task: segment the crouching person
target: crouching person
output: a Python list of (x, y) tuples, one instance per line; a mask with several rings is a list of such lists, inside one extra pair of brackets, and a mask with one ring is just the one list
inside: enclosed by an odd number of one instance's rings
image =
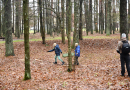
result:
[(77, 42), (76, 44), (75, 42), (75, 60), (74, 64), (77, 65), (79, 65), (78, 58), (79, 56), (80, 58), (80, 47)]
[(55, 54), (55, 60), (54, 64), (57, 64), (57, 58), (62, 62), (62, 66), (65, 62), (60, 58), (60, 53), (62, 53), (61, 49), (60, 49), (58, 44), (54, 43), (53, 46), (55, 48), (46, 52), (50, 52), (55, 51), (56, 56)]
[(118, 53), (120, 54), (121, 68), (121, 76), (124, 76), (125, 72), (125, 63), (126, 65), (127, 70), (129, 78), (130, 76), (130, 60), (129, 56), (130, 48), (130, 43), (126, 38), (126, 34), (124, 33), (122, 33), (122, 36), (121, 41), (118, 41), (117, 52)]

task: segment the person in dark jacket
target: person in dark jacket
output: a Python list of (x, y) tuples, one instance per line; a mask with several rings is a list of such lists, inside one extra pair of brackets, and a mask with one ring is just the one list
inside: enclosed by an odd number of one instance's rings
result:
[(121, 41), (118, 41), (118, 45), (116, 50), (118, 51), (116, 52), (120, 54), (121, 68), (121, 76), (124, 76), (125, 72), (125, 62), (126, 64), (127, 71), (128, 73), (129, 78), (130, 76), (130, 62), (129, 53), (124, 53), (123, 50), (123, 46), (124, 48), (123, 43), (129, 44), (128, 45), (129, 47), (130, 43), (126, 38), (126, 34), (124, 33), (122, 33), (122, 36)]
[(60, 58), (60, 53), (62, 53), (61, 49), (60, 49), (58, 44), (54, 43), (53, 46), (55, 48), (46, 52), (50, 52), (55, 51), (56, 56), (55, 54), (55, 60), (54, 64), (57, 64), (57, 58), (62, 62), (62, 66), (65, 62)]
[(77, 42), (76, 44), (75, 42), (75, 48), (76, 46), (75, 51), (75, 60), (74, 64), (77, 65), (79, 65), (78, 58), (79, 56), (80, 58), (80, 47)]

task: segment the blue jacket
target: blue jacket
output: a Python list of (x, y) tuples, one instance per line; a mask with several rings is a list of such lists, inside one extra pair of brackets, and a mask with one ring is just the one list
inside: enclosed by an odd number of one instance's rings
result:
[(54, 48), (54, 49), (47, 51), (50, 52), (55, 51), (56, 56), (60, 56), (60, 53), (62, 53), (61, 48), (60, 50), (58, 43)]
[[(80, 46), (78, 45), (75, 49), (75, 56), (78, 56), (79, 58), (80, 54)], [(76, 54), (77, 53), (79, 54)]]

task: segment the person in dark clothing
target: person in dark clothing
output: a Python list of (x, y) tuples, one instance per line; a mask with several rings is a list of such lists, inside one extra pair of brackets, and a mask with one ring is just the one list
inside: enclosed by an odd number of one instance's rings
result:
[[(122, 36), (121, 41), (118, 41), (117, 52), (118, 53), (120, 54), (121, 68), (121, 76), (124, 76), (125, 74), (125, 63), (126, 65), (127, 70), (128, 74), (129, 78), (130, 76), (130, 61), (129, 52), (125, 51), (124, 46), (126, 46), (128, 47), (125, 49), (129, 48), (130, 43), (128, 40), (127, 42), (126, 35), (125, 33), (122, 33)], [(127, 46), (127, 45), (128, 45), (129, 46)], [(125, 52), (126, 52), (126, 53), (125, 54)]]
[(62, 62), (62, 66), (65, 62), (60, 58), (60, 53), (62, 53), (61, 49), (60, 49), (58, 44), (54, 43), (53, 46), (55, 48), (46, 52), (50, 52), (55, 51), (56, 56), (55, 54), (55, 60), (54, 64), (57, 64), (57, 58)]
[(79, 65), (78, 58), (79, 56), (80, 58), (80, 47), (77, 42), (76, 44), (75, 42), (75, 48), (76, 46), (75, 51), (75, 60), (74, 64), (77, 65)]

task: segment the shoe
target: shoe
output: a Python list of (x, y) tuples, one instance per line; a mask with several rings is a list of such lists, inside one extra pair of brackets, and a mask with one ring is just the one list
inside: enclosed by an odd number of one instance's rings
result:
[(57, 62), (54, 62), (52, 63), (57, 64)]
[(79, 63), (76, 64), (79, 65)]
[(64, 63), (66, 62), (62, 62), (62, 66)]
[(122, 78), (123, 77), (125, 76), (121, 74)]

